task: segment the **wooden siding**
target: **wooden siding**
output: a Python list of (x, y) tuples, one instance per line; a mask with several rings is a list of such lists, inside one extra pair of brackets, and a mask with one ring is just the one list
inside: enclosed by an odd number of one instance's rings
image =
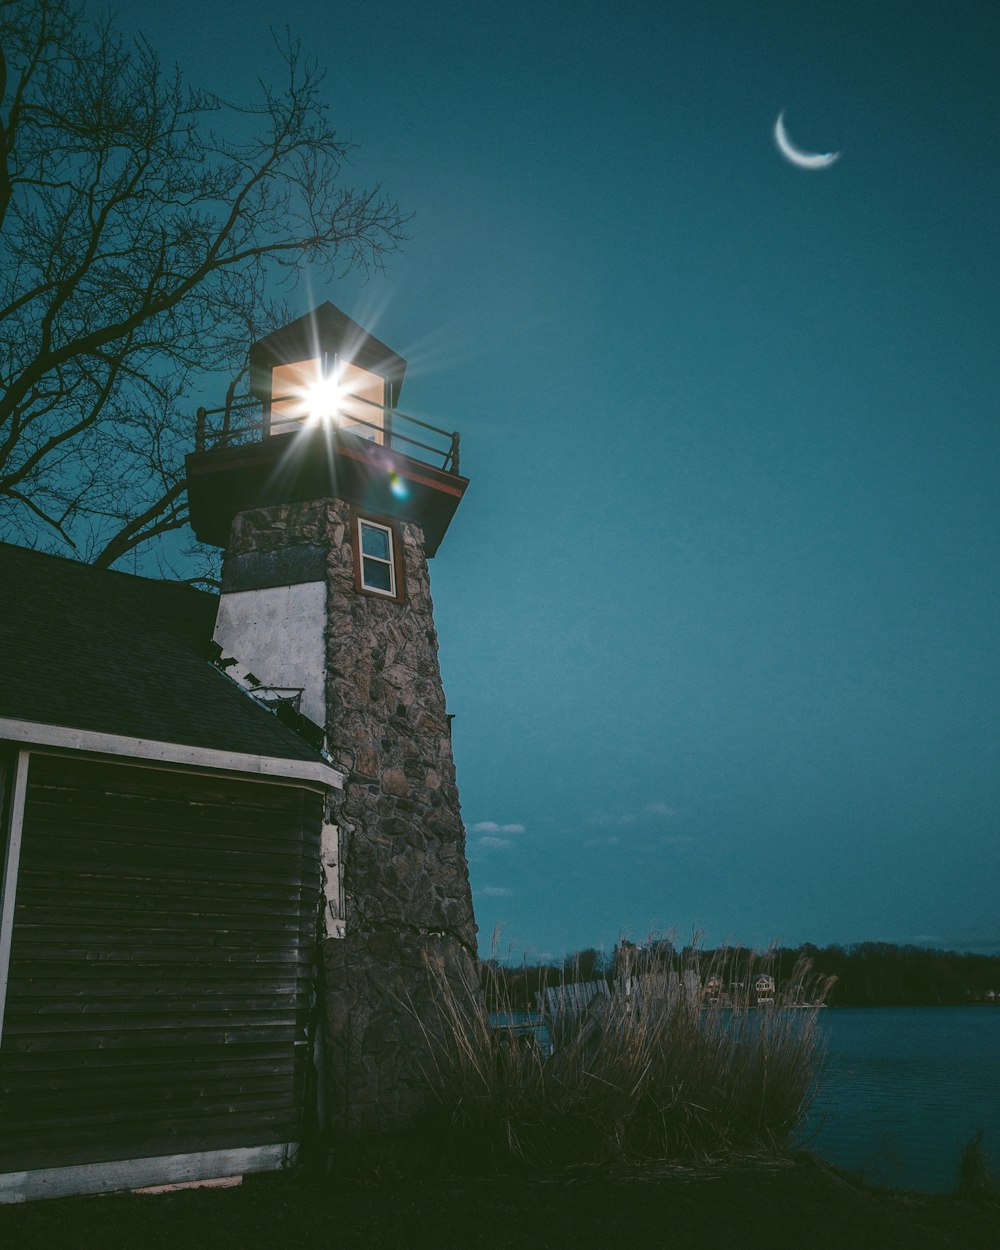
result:
[(31, 760), (14, 921), (6, 1015), (0, 1052), (0, 1172), (299, 1140), (307, 1057), (306, 1039), (319, 899), (320, 794), (300, 788), (35, 754)]

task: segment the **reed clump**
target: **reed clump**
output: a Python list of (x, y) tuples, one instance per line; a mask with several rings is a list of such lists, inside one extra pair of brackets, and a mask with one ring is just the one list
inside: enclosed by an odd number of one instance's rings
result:
[[(652, 965), (641, 948), (619, 948), (610, 974), (581, 986), (568, 972), (539, 995), (541, 1011), (529, 1021), (510, 1002), (506, 980), (494, 960), (483, 966), (483, 984), (458, 988), (432, 960), (427, 969), (435, 1010), (422, 1026), (426, 1045), (422, 1068), (434, 1105), (425, 1141), (434, 1142), (445, 1166), (467, 1171), (543, 1170), (574, 1165), (630, 1165), (660, 1161), (688, 1162), (732, 1154), (771, 1152), (784, 1148), (814, 1096), (821, 1055), (816, 1017), (830, 986), (812, 977), (806, 960), (763, 1002), (752, 969), (743, 964), (741, 980), (725, 989), (728, 951), (714, 952), (707, 967), (699, 951), (659, 956)], [(765, 956), (756, 971), (768, 968)]]
[(958, 1177), (955, 1193), (957, 1197), (979, 1202), (1000, 1203), (1000, 1185), (994, 1178), (983, 1145), (984, 1130), (978, 1130), (964, 1148), (959, 1162)]

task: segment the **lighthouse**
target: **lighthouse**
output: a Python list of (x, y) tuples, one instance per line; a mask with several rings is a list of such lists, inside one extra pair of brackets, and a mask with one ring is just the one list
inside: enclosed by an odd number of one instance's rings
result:
[(320, 1120), (337, 1141), (373, 1138), (405, 1128), (422, 1106), (421, 1056), (430, 1006), (427, 961), (442, 967), (460, 994), (475, 984), (476, 934), (448, 715), (440, 673), (427, 561), (437, 553), (469, 482), (460, 474), (459, 435), (404, 414), (399, 405), (407, 361), (334, 306), (329, 302), (257, 342), (250, 348), (250, 388), (262, 411), (259, 437), (240, 445), (197, 451), (186, 459), (191, 522), (198, 539), (223, 548), (222, 584), (214, 637), (220, 664), (259, 698), (311, 734), (346, 781), (328, 800), (322, 843), (323, 905), (315, 967), (302, 967), (300, 976), (315, 978), (318, 1028), (303, 1044), (315, 1046)]

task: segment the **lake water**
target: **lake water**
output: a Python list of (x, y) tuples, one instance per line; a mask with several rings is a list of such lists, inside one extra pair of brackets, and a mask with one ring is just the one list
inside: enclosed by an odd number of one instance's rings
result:
[(826, 1062), (820, 1091), (806, 1126), (805, 1143), (831, 1162), (860, 1173), (876, 1184), (949, 1193), (955, 1185), (960, 1152), (978, 1128), (985, 1131), (983, 1144), (997, 1177), (1000, 1173), (1000, 1007), (826, 1009), (819, 1018), (826, 1045)]

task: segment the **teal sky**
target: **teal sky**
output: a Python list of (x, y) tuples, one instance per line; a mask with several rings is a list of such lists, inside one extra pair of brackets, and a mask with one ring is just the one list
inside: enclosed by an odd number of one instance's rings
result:
[[(1000, 252), (1000, 11), (994, 3), (927, 3), (429, 4), (168, 0), (157, 10), (123, 17), (195, 82), (241, 98), (278, 71), (266, 27), (287, 24), (327, 69), (327, 93), (339, 129), (360, 143), (351, 177), (360, 185), (378, 181), (414, 215), (410, 241), (385, 276), (317, 287), (303, 274), (300, 311), (329, 298), (411, 361), (400, 407), (460, 433), (471, 488), (431, 569), (480, 930), (539, 956), (668, 928), (754, 944), (880, 940), (1000, 950), (1000, 586), (1000, 416), (997, 403)], [(825, 171), (795, 169), (776, 152), (771, 132), (779, 110), (802, 148), (843, 154)]]

